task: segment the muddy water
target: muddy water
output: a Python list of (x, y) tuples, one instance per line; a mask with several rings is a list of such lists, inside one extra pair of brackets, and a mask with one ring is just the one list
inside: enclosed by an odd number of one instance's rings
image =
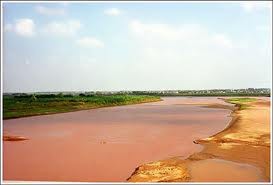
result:
[(202, 150), (201, 146), (193, 143), (194, 139), (205, 138), (224, 129), (231, 119), (229, 116), (231, 110), (200, 107), (195, 104), (216, 103), (225, 103), (217, 98), (199, 98), (171, 97), (162, 99), (165, 101), (135, 105), (104, 108), (75, 112), (7, 120), (3, 121), (3, 130), (6, 135), (17, 135), (29, 138), (30, 139), (25, 141), (9, 142), (7, 141), (3, 143), (3, 170), (4, 180), (75, 181), (82, 182), (86, 181), (93, 182), (125, 181), (129, 177), (136, 167), (148, 162), (175, 156), (187, 157), (191, 154)]
[[(190, 173), (192, 178), (191, 181), (194, 182), (258, 182), (265, 181), (260, 177), (262, 177), (261, 170), (253, 166), (247, 164), (237, 163), (235, 162), (218, 159), (208, 159), (206, 160), (202, 160), (195, 162), (194, 161), (190, 167)], [(203, 170), (205, 169), (210, 169), (208, 170)]]

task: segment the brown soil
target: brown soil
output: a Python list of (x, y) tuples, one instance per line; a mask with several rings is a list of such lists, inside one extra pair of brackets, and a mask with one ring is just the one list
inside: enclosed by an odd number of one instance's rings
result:
[(27, 138), (20, 136), (5, 136), (4, 134), (3, 139), (3, 141), (20, 141), (29, 140)]

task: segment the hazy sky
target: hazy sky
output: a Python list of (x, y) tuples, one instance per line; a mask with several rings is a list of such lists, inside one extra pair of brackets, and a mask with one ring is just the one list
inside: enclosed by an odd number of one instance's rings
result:
[(256, 2), (184, 3), (178, 3), (3, 3), (3, 84), (4, 92), (62, 91), (81, 90), (139, 90), (186, 89), (237, 88), (260, 87), (270, 87), (272, 60), (272, 24), (272, 2)]

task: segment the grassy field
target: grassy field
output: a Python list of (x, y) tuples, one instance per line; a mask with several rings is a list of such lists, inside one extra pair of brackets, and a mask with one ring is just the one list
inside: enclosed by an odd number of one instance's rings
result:
[(23, 95), (18, 96), (4, 95), (3, 98), (3, 119), (17, 118), (21, 117), (39, 115), (58, 113), (89, 109), (102, 107), (124, 105), (143, 103), (148, 102), (159, 101), (160, 97), (156, 96), (134, 95), (72, 95), (66, 95), (60, 94), (56, 95), (52, 94), (44, 95), (36, 95)]
[(258, 99), (254, 98), (228, 98), (226, 101), (229, 103), (235, 104), (240, 106), (239, 109), (242, 110), (247, 108), (248, 107), (250, 106), (248, 105), (247, 104), (247, 103), (256, 101)]

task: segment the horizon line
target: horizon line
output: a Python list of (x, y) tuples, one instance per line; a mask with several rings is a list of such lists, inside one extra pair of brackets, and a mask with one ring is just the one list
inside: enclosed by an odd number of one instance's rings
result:
[(200, 91), (217, 90), (238, 90), (255, 89), (269, 89), (271, 92), (271, 87), (249, 87), (247, 88), (220, 88), (202, 89), (170, 89), (152, 90), (66, 90), (44, 91), (33, 91), (11, 92), (2, 92), (2, 94), (20, 93), (54, 93), (71, 92), (131, 92), (135, 91), (139, 92), (150, 91)]

